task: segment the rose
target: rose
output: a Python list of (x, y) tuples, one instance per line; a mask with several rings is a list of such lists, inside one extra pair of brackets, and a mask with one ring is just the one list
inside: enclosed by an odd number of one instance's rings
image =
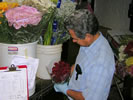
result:
[(54, 82), (57, 83), (62, 83), (68, 80), (70, 75), (70, 71), (71, 69), (69, 64), (64, 62), (65, 61), (60, 61), (57, 63), (58, 62), (54, 63), (54, 67), (52, 68), (52, 72), (51, 76)]

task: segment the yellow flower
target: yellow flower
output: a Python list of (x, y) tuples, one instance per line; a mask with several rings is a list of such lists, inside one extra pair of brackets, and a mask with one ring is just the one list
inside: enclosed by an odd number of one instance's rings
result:
[(3, 17), (3, 15), (4, 14), (0, 13), (0, 17)]
[(8, 8), (8, 3), (6, 2), (0, 2), (0, 8), (1, 12), (3, 12), (7, 10)]
[(4, 12), (4, 10), (0, 10), (0, 14), (3, 14)]
[(130, 56), (127, 60), (126, 58), (126, 62), (125, 62), (127, 66), (128, 67), (132, 65), (133, 65), (133, 55), (131, 58)]
[(0, 14), (3, 13), (9, 9), (13, 8), (18, 6), (18, 3), (12, 3), (4, 2), (0, 2)]
[(18, 6), (18, 3), (8, 3), (8, 8), (10, 9)]
[[(0, 17), (3, 17), (3, 13), (9, 9), (13, 8), (18, 6), (18, 3), (12, 3), (4, 2), (0, 2)], [(2, 24), (1, 20), (0, 23), (1, 24)]]

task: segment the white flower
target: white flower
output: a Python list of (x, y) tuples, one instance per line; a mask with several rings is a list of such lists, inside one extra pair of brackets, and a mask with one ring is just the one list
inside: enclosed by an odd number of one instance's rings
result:
[(48, 8), (52, 7), (56, 7), (56, 5), (50, 0), (24, 0), (23, 3), (24, 4), (29, 5), (36, 8), (42, 12), (43, 13), (45, 13), (48, 9)]
[(121, 45), (119, 49), (120, 54), (122, 52), (123, 52), (126, 47), (126, 45)]
[(61, 5), (57, 12), (59, 13), (56, 15), (61, 16), (65, 19), (64, 20), (70, 16), (75, 10), (76, 5), (77, 3), (70, 0), (62, 0)]
[(127, 55), (123, 53), (119, 53), (119, 59), (118, 59), (121, 63), (121, 61), (125, 61), (124, 60), (126, 56)]
[(126, 56), (126, 54), (124, 54), (124, 50), (126, 47), (126, 45), (121, 45), (119, 49), (119, 59), (117, 59), (121, 62), (122, 60), (123, 62)]

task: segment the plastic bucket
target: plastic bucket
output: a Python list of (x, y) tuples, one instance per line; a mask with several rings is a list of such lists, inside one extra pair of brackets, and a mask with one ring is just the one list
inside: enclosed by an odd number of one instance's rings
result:
[(27, 56), (35, 58), (36, 56), (36, 54), (37, 42), (32, 42), (34, 43), (20, 44), (8, 44), (0, 43), (0, 66), (10, 66), (12, 58), (14, 55), (19, 55), (27, 57), (29, 57)]
[(37, 45), (37, 57), (39, 60), (39, 64), (37, 72), (37, 77), (41, 78), (42, 79), (51, 79), (48, 69), (51, 70), (55, 62), (57, 62), (61, 60), (62, 45), (63, 44), (58, 44), (60, 45), (47, 45), (49, 46), (43, 45)]
[[(36, 42), (23, 44), (8, 44), (0, 43), (0, 64), (1, 68), (3, 66), (10, 66), (11, 64), (12, 58), (14, 55), (18, 55), (27, 57), (31, 57), (36, 58), (37, 51), (36, 53), (37, 49), (37, 40)], [(33, 95), (35, 91), (35, 86), (31, 89), (29, 89), (29, 96)]]

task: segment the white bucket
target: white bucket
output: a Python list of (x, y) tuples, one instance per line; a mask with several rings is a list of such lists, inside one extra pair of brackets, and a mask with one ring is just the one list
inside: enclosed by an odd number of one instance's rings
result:
[[(8, 44), (0, 43), (0, 64), (1, 68), (3, 66), (10, 66), (11, 64), (12, 59), (14, 55), (18, 55), (27, 57), (31, 57), (36, 58), (37, 44), (37, 42), (32, 42), (34, 43), (19, 44)], [(29, 96), (33, 95), (35, 91), (35, 86), (31, 89), (29, 89)]]
[(37, 57), (39, 60), (39, 64), (37, 72), (37, 77), (41, 78), (42, 79), (51, 79), (50, 75), (49, 74), (48, 69), (52, 69), (53, 66), (55, 62), (57, 62), (61, 60), (62, 45), (63, 44), (58, 44), (60, 45), (47, 45), (49, 46), (43, 45), (37, 45)]
[(36, 56), (36, 54), (37, 42), (32, 42), (34, 43), (20, 44), (8, 44), (0, 43), (0, 66), (10, 66), (12, 58), (14, 55), (18, 55), (28, 57), (28, 56), (31, 57), (35, 58)]

